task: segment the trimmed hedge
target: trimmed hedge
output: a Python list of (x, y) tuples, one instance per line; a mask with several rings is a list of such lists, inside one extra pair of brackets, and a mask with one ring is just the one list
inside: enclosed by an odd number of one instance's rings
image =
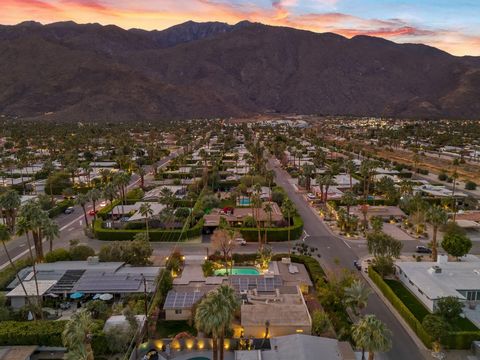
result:
[[(267, 241), (278, 242), (284, 241), (288, 241), (288, 227), (284, 227), (280, 228), (272, 228), (260, 229), (262, 238), (264, 237), (266, 230), (267, 237)], [(296, 240), (302, 235), (304, 222), (300, 216), (294, 216), (293, 219), (293, 224), (290, 228), (290, 240)], [(236, 228), (242, 235), (244, 239), (248, 242), (253, 242), (258, 241), (258, 228)]]
[[(136, 234), (145, 232), (145, 230), (138, 230), (126, 229), (118, 230), (102, 228), (102, 220), (97, 220), (94, 225), (94, 229), (97, 239), (107, 241), (125, 241), (132, 240)], [(151, 229), (149, 232), (150, 241), (167, 242), (176, 242), (179, 238), (182, 231), (181, 229), (169, 230), (159, 230)], [(203, 223), (203, 218), (195, 226), (184, 231), (180, 240), (182, 241), (202, 235)]]
[(387, 298), (408, 324), (411, 328), (421, 340), (427, 348), (431, 348), (432, 341), (433, 341), (429, 334), (425, 330), (420, 322), (405, 305), (398, 297), (378, 273), (377, 273), (371, 265), (368, 269), (368, 275), (377, 286), (385, 297)]
[[(369, 276), (372, 280), (379, 288), (385, 296), (397, 310), (412, 329), (427, 347), (431, 347), (432, 340), (429, 334), (425, 330), (420, 322), (398, 297), (377, 272), (372, 267), (368, 267), (368, 272)], [(449, 335), (441, 339), (442, 344), (447, 348), (459, 350), (470, 349), (472, 342), (480, 340), (480, 331), (457, 331), (455, 332), (450, 332)]]
[[(34, 345), (58, 347), (63, 347), (62, 338), (62, 334), (67, 322), (66, 320), (50, 321), (45, 321), (40, 320), (36, 321), (6, 321), (0, 322), (0, 346), (25, 345)], [(96, 327), (93, 332), (92, 346), (95, 356), (107, 354), (108, 350), (107, 342), (105, 333), (102, 331), (103, 325), (103, 321), (95, 321)]]
[(52, 346), (62, 346), (62, 342), (61, 335), (66, 325), (67, 321), (21, 321), (4, 321), (0, 323), (0, 346), (15, 345), (29, 345)]

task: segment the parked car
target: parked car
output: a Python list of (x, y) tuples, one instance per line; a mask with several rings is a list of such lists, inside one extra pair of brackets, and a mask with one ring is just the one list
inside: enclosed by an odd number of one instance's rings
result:
[(360, 263), (356, 260), (354, 260), (353, 264), (356, 269), (360, 271), (361, 271), (361, 267), (362, 268)]
[(312, 193), (308, 193), (307, 196), (309, 200), (315, 200), (316, 198), (316, 196)]
[(418, 253), (431, 254), (432, 252), (433, 251), (429, 248), (424, 246), (416, 246), (416, 252)]
[(67, 214), (71, 214), (75, 211), (74, 207), (67, 207), (69, 208), (65, 209), (64, 213)]
[(98, 211), (95, 211), (92, 209), (87, 213), (91, 216), (95, 216)]
[(247, 244), (246, 240), (242, 238), (237, 238), (234, 240), (235, 244), (242, 246), (246, 246)]

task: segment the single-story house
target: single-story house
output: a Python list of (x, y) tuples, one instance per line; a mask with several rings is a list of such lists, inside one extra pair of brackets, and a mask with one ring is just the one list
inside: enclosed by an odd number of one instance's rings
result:
[[(375, 217), (380, 217), (385, 220), (392, 218), (399, 219), (406, 217), (406, 215), (399, 207), (395, 206), (367, 206), (368, 210), (367, 215), (368, 219)], [(363, 215), (362, 210), (363, 205), (358, 205), (360, 206), (355, 206), (351, 208), (351, 214), (357, 216), (362, 219)]]
[(461, 300), (477, 306), (480, 302), (480, 259), (471, 255), (464, 259), (467, 261), (455, 262), (449, 262), (447, 256), (439, 255), (437, 262), (404, 262), (398, 261), (395, 263), (396, 271), (396, 275), (401, 282), (432, 312), (436, 309), (436, 304), (439, 299), (450, 296), (453, 296)]
[(187, 320), (191, 318), (192, 314), (192, 309), (195, 304), (202, 299), (206, 292), (200, 290), (187, 288), (183, 289), (180, 289), (169, 290), (166, 298), (163, 309), (165, 310), (165, 320)]
[[(33, 280), (23, 281), (23, 286), (19, 284), (5, 295), (10, 299), (12, 309), (19, 309), (23, 307), (27, 304), (27, 297), (30, 302), (39, 302), (39, 298), (41, 298), (58, 282), (55, 280), (38, 280), (37, 283), (32, 279)], [(37, 291), (37, 285), (38, 283), (38, 294)]]

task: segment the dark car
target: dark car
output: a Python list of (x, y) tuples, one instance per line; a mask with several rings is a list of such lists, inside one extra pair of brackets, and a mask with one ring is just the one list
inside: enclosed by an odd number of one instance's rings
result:
[(423, 246), (416, 246), (416, 252), (418, 253), (431, 254), (432, 252), (432, 250), (427, 247)]
[(68, 215), (68, 214), (72, 214), (74, 211), (75, 210), (74, 207), (67, 207), (69, 208), (65, 209), (64, 213)]
[(360, 271), (362, 268), (360, 263), (356, 260), (353, 262), (354, 267), (358, 270)]

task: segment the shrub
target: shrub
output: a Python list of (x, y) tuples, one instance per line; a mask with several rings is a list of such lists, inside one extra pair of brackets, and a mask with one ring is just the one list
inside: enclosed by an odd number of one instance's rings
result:
[(77, 245), (70, 250), (71, 259), (74, 260), (83, 260), (81, 261), (87, 260), (88, 257), (96, 255), (94, 249), (88, 246), (84, 245)]
[(475, 182), (471, 181), (467, 181), (465, 185), (465, 189), (468, 190), (476, 190), (477, 186), (477, 184)]
[[(288, 241), (288, 227), (283, 227), (281, 228), (271, 228), (261, 229), (262, 238), (266, 232), (267, 240), (270, 241), (276, 242), (283, 241)], [(290, 228), (290, 240), (294, 240), (299, 238), (303, 231), (303, 219), (299, 216), (294, 216), (293, 219), (293, 224)], [(241, 228), (237, 230), (239, 230), (245, 240), (251, 242), (258, 241), (258, 230), (255, 228)]]
[(51, 263), (59, 261), (67, 261), (72, 260), (71, 255), (69, 251), (63, 248), (59, 248), (53, 250), (45, 255), (45, 260), (47, 263)]

